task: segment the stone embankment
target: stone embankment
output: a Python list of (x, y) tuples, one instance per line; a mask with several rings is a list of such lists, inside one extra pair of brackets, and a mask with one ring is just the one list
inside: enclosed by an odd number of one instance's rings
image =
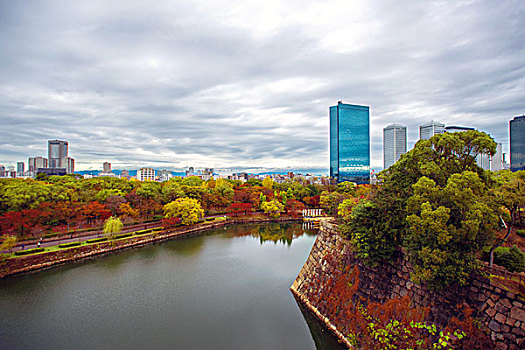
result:
[(240, 217), (222, 221), (200, 224), (186, 227), (182, 226), (172, 229), (153, 233), (142, 236), (134, 236), (129, 238), (118, 240), (101, 242), (96, 244), (82, 246), (61, 250), (9, 259), (0, 262), (0, 278), (12, 275), (40, 270), (78, 260), (92, 258), (97, 256), (114, 252), (120, 250), (147, 245), (153, 243), (172, 239), (183, 238), (198, 235), (205, 231), (230, 225), (237, 224), (280, 222), (284, 223), (289, 222), (301, 222), (300, 218), (281, 217), (277, 219), (256, 217)]
[[(498, 282), (498, 278), (489, 278), (491, 270), (482, 271), (473, 276), (470, 285), (463, 287), (449, 288), (439, 292), (430, 291), (423, 285), (414, 284), (410, 279), (411, 266), (406, 257), (400, 256), (394, 263), (374, 268), (366, 267), (354, 257), (349, 244), (339, 236), (336, 225), (324, 221), (321, 225), (319, 234), (307, 260), (291, 288), (294, 295), (306, 305), (348, 348), (353, 347), (339, 330), (345, 329), (345, 324), (337, 324), (336, 318), (328, 312), (328, 296), (326, 292), (329, 288), (332, 272), (347, 266), (357, 266), (359, 273), (359, 281), (358, 296), (365, 300), (384, 303), (388, 300), (403, 297), (408, 294), (414, 306), (430, 307), (428, 321), (440, 326), (446, 325), (451, 318), (460, 316), (458, 305), (470, 307), (474, 310), (474, 315), (488, 331), (496, 349), (506, 349), (513, 350), (525, 348), (525, 301), (516, 288), (511, 290)], [(514, 273), (513, 278), (523, 277)]]

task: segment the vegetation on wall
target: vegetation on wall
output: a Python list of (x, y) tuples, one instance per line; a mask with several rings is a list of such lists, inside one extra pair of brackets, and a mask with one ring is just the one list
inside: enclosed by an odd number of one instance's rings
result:
[[(420, 140), (411, 151), (401, 157), (399, 161), (379, 175), (381, 184), (366, 197), (357, 201), (345, 198), (339, 200), (339, 214), (344, 222), (343, 230), (353, 244), (357, 256), (373, 266), (382, 262), (393, 260), (397, 251), (404, 249), (414, 267), (412, 278), (417, 282), (425, 282), (433, 289), (443, 288), (453, 283), (466, 284), (469, 275), (477, 265), (477, 258), (485, 247), (492, 247), (491, 252), (506, 241), (516, 221), (521, 221), (521, 209), (525, 204), (525, 172), (501, 171), (497, 173), (483, 170), (476, 163), (477, 155), (494, 155), (497, 145), (488, 134), (473, 130), (457, 133), (448, 133), (437, 135), (428, 140)], [(507, 234), (496, 239), (495, 234), (502, 224), (507, 227)]]

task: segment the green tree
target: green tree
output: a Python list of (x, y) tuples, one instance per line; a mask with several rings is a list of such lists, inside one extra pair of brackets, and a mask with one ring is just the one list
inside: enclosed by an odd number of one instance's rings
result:
[(109, 236), (112, 240), (122, 229), (123, 225), (120, 218), (114, 216), (110, 216), (104, 223), (103, 230), (105, 234), (109, 234)]
[(164, 210), (165, 218), (169, 218), (176, 217), (180, 218), (183, 225), (190, 225), (195, 223), (204, 216), (204, 211), (201, 207), (200, 202), (195, 199), (186, 197), (184, 198), (180, 198), (165, 205)]
[(397, 247), (404, 246), (414, 267), (414, 280), (425, 281), (437, 288), (443, 287), (454, 281), (465, 282), (468, 274), (475, 266), (475, 253), (490, 240), (497, 218), (493, 206), (487, 196), (492, 180), (476, 163), (476, 155), (481, 154), (494, 155), (496, 144), (489, 135), (475, 130), (463, 132), (436, 135), (429, 140), (420, 140), (414, 148), (388, 169), (380, 173), (381, 186), (370, 193), (370, 202), (355, 207), (352, 212), (352, 220), (348, 224), (348, 234), (359, 256), (365, 257), (373, 264), (381, 260), (392, 260)]
[(525, 171), (512, 172), (508, 170), (499, 171), (495, 177), (496, 185), (491, 193), (495, 202), (501, 206), (500, 214), (500, 218), (507, 230), (507, 231), (504, 237), (500, 239), (496, 239), (489, 252), (490, 258), (490, 266), (493, 265), (495, 249), (502, 245), (509, 237), (516, 222), (516, 216), (521, 214), (519, 209), (525, 205)]

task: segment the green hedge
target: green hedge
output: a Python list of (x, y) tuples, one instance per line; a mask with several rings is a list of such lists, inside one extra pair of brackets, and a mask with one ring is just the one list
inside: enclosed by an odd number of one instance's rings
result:
[(494, 250), (494, 263), (504, 267), (510, 271), (517, 272), (521, 272), (525, 271), (525, 253), (520, 250), (515, 244), (514, 246), (510, 247), (499, 247)]
[(210, 222), (215, 220), (215, 218), (205, 218), (205, 221)]
[(151, 231), (159, 231), (163, 229), (163, 227), (159, 227), (151, 229)]
[(116, 239), (119, 239), (129, 237), (133, 234), (131, 233), (123, 233), (125, 234), (120, 234), (115, 236)]
[(105, 241), (109, 240), (108, 239), (107, 237), (100, 237), (102, 238), (97, 238), (88, 240), (85, 242), (90, 243), (95, 243)]
[(44, 251), (44, 248), (42, 247), (38, 248), (35, 248), (26, 250), (18, 251), (14, 253), (15, 255), (20, 256), (32, 254)]
[(69, 242), (71, 243), (58, 244), (59, 248), (66, 248), (73, 247), (81, 245), (81, 242)]
[(140, 235), (152, 232), (152, 229), (147, 229), (145, 230), (136, 231), (134, 232), (136, 235)]
[(521, 229), (516, 231), (517, 235), (521, 237), (525, 237), (525, 229)]

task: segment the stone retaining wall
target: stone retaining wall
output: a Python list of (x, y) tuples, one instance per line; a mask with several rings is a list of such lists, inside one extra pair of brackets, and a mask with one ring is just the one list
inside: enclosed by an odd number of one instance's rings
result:
[(146, 234), (142, 236), (134, 236), (127, 239), (101, 242), (97, 244), (76, 247), (67, 249), (10, 259), (0, 262), (0, 278), (16, 274), (40, 270), (77, 260), (91, 258), (100, 255), (111, 253), (119, 250), (142, 246), (161, 241), (198, 235), (205, 231), (234, 224), (262, 223), (275, 222), (299, 222), (303, 219), (283, 217), (278, 219), (268, 218), (244, 218), (240, 217), (218, 222), (208, 223), (186, 227), (180, 227), (171, 230), (161, 231), (151, 234)]
[[(335, 318), (327, 313), (327, 296), (323, 290), (329, 290), (330, 276), (334, 270), (347, 266), (357, 266), (359, 271), (359, 288), (357, 294), (366, 300), (384, 303), (386, 300), (403, 297), (408, 294), (415, 305), (430, 308), (428, 321), (440, 326), (446, 325), (452, 316), (460, 316), (458, 305), (468, 306), (474, 310), (474, 315), (489, 332), (496, 349), (525, 349), (525, 300), (516, 293), (508, 290), (496, 281), (491, 281), (483, 272), (474, 275), (469, 286), (464, 287), (450, 288), (440, 292), (429, 291), (425, 286), (415, 284), (410, 281), (411, 264), (401, 253), (395, 263), (374, 268), (367, 267), (354, 258), (349, 245), (339, 236), (336, 226), (326, 221), (321, 224), (320, 232), (307, 260), (291, 288), (292, 292), (311, 309), (318, 318), (327, 325), (342, 342), (350, 348), (351, 346), (345, 338), (338, 330), (346, 328), (341, 324), (333, 324)], [(335, 255), (335, 259), (327, 259), (328, 254)], [(337, 261), (339, 265), (335, 266), (329, 261)]]

